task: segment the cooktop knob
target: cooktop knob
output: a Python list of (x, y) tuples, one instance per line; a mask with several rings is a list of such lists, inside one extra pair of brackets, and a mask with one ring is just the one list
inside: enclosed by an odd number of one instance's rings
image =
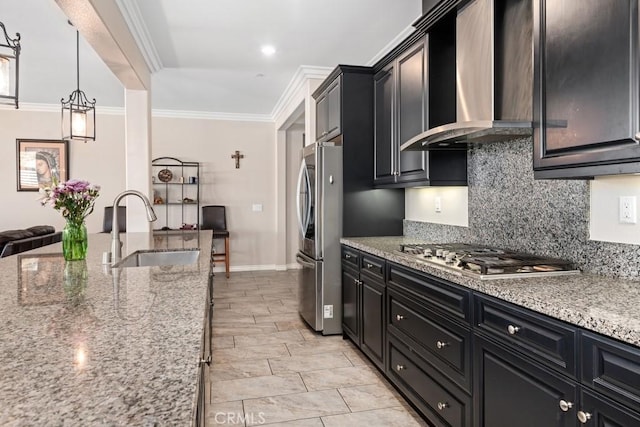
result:
[(425, 258), (429, 258), (432, 257), (432, 250), (428, 248), (423, 250), (423, 255)]

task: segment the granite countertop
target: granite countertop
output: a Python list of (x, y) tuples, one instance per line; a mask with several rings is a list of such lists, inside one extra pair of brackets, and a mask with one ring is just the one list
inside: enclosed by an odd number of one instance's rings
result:
[(428, 265), (401, 255), (395, 251), (404, 243), (420, 243), (415, 238), (399, 237), (378, 237), (342, 238), (341, 243), (387, 259), (402, 265), (422, 271), (472, 289), (576, 325), (640, 347), (640, 282), (612, 278), (584, 273), (577, 275), (549, 277), (533, 277), (518, 279), (479, 280), (436, 266)]
[(123, 254), (146, 249), (201, 248), (198, 264), (178, 266), (122, 268), (115, 274), (102, 264), (102, 255), (110, 246), (110, 234), (90, 234), (87, 260), (64, 263), (60, 243), (47, 246), (0, 260), (0, 426), (68, 425), (190, 425), (195, 397), (209, 269), (210, 231), (174, 235), (141, 233), (122, 233)]

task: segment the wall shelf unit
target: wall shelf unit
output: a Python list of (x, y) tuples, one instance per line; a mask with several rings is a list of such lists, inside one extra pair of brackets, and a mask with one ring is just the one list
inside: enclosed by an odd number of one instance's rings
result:
[(171, 157), (160, 157), (152, 160), (153, 203), (158, 219), (154, 225), (154, 231), (189, 230), (198, 230), (200, 222), (200, 166), (198, 162), (190, 162)]

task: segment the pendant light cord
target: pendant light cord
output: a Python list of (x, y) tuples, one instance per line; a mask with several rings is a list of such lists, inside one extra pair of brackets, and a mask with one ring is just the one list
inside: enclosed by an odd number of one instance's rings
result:
[(78, 30), (76, 31), (77, 35), (76, 45), (77, 59), (77, 87), (78, 91), (80, 91), (79, 78), (79, 32)]

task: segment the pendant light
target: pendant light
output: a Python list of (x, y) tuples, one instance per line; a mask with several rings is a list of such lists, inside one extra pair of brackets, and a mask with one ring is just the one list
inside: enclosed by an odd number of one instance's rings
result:
[(89, 101), (84, 92), (80, 90), (79, 77), (79, 32), (76, 30), (76, 48), (77, 70), (77, 89), (72, 92), (67, 100), (61, 99), (62, 107), (62, 139), (79, 140), (86, 142), (89, 141), (95, 141), (95, 108), (96, 100)]
[[(15, 105), (16, 110), (18, 107), (19, 57), (21, 48), (20, 43), (20, 34), (16, 32), (16, 39), (10, 39), (4, 25), (1, 21), (0, 26), (2, 30), (2, 34), (0, 34), (0, 103)], [(2, 38), (3, 34), (4, 40)]]

